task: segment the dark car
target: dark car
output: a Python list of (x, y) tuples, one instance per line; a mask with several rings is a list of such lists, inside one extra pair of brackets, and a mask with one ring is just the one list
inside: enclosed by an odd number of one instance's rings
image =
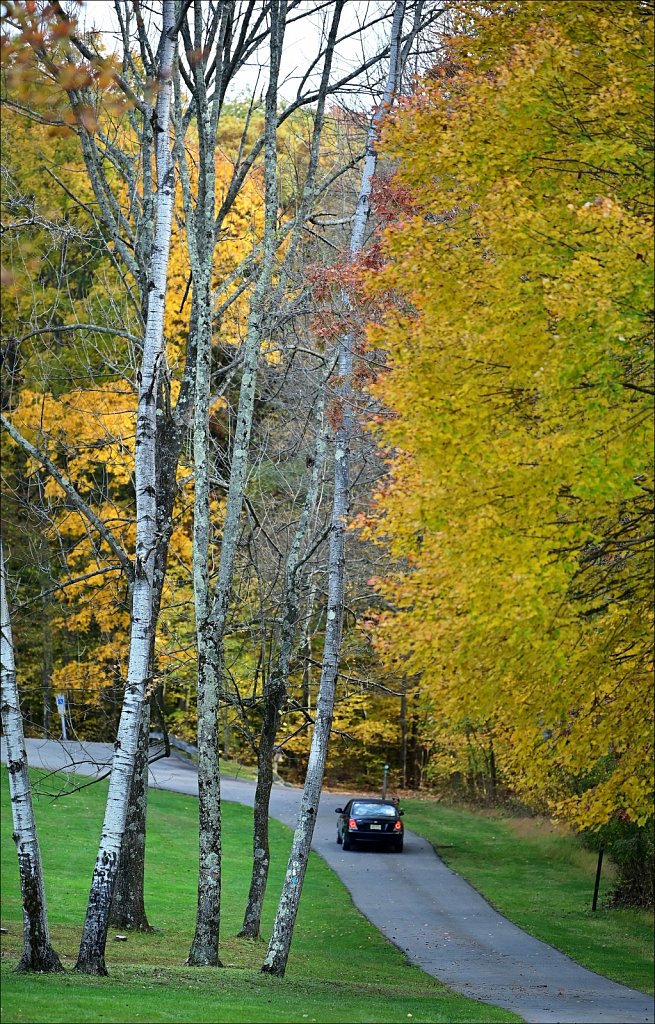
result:
[(401, 817), (404, 812), (398, 809), (394, 803), (388, 800), (367, 798), (353, 798), (343, 808), (337, 807), (335, 812), (340, 815), (337, 825), (337, 843), (342, 844), (345, 851), (359, 845), (370, 844), (384, 845), (397, 852), (403, 852), (404, 829)]

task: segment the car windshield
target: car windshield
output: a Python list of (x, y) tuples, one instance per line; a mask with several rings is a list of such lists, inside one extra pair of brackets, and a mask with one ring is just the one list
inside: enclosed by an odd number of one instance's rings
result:
[(395, 806), (391, 804), (382, 804), (371, 802), (358, 801), (352, 803), (351, 813), (355, 816), (372, 816), (397, 817), (397, 812)]

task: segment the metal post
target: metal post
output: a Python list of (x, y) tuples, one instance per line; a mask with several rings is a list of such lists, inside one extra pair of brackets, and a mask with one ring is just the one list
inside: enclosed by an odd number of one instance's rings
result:
[(401, 753), (402, 775), (402, 783), (403, 789), (407, 789), (407, 727), (406, 704), (406, 677), (402, 678), (402, 688), (400, 700), (400, 715), (401, 737)]
[(66, 718), (66, 707), (65, 696), (62, 694), (57, 694), (56, 701), (57, 708), (61, 719), (62, 739), (67, 741)]
[(387, 781), (389, 766), (388, 764), (384, 764), (383, 784), (382, 791), (382, 799), (386, 799), (387, 787)]
[(596, 911), (600, 882), (604, 849), (601, 847), (599, 851), (594, 891), (592, 905), (592, 911)]

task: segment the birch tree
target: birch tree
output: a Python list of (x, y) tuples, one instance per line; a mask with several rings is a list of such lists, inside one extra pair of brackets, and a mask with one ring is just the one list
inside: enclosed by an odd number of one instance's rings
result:
[[(193, 297), (197, 338), (193, 435), (194, 483), (193, 579), (196, 617), (198, 730), (199, 864), (196, 928), (188, 960), (193, 965), (218, 964), (218, 937), (220, 908), (220, 782), (217, 774), (218, 754), (218, 721), (204, 711), (216, 702), (216, 682), (213, 674), (207, 618), (209, 555), (210, 462), (209, 429), (209, 410), (211, 389), (212, 313), (211, 288), (215, 243), (215, 159), (217, 122), (220, 109), (220, 91), (216, 83), (211, 103), (207, 94), (205, 61), (197, 58), (192, 64), (193, 81), (199, 142), (199, 185), (197, 206), (192, 210), (189, 176), (183, 152), (180, 157), (187, 221), (187, 235), (194, 285)], [(229, 18), (227, 7), (223, 4), (219, 24), (218, 61), (222, 59)], [(194, 45), (197, 53), (202, 39), (202, 11), (197, 3), (194, 7)], [(190, 31), (185, 27), (184, 39), (188, 50), (192, 49)], [(182, 113), (178, 109), (177, 119), (179, 127)]]
[(156, 455), (158, 382), (165, 358), (163, 331), (167, 272), (174, 198), (174, 173), (169, 137), (170, 111), (175, 44), (175, 10), (173, 0), (163, 0), (159, 67), (157, 79), (157, 98), (153, 113), (157, 132), (156, 153), (157, 193), (155, 234), (150, 269), (149, 298), (139, 385), (135, 456), (136, 523), (136, 550), (131, 619), (130, 654), (125, 695), (112, 764), (106, 810), (76, 968), (80, 972), (106, 974), (104, 955), (110, 911), (127, 811), (130, 785), (134, 768), (142, 709), (151, 662), (153, 627), (153, 601), (157, 523), (156, 488), (157, 478)]
[[(350, 500), (350, 447), (353, 428), (352, 392), (353, 352), (353, 336), (345, 334), (340, 339), (338, 350), (340, 421), (334, 437), (334, 488), (328, 562), (328, 590), (327, 621), (321, 677), (308, 768), (284, 882), (272, 934), (261, 971), (283, 977), (285, 972), (313, 835), (321, 790), (333, 713), (343, 620), (345, 576), (345, 538)], [(372, 118), (368, 136), (360, 189), (350, 241), (350, 261), (356, 260), (362, 250), (370, 205), (370, 197), (377, 157), (375, 149), (380, 123), (396, 92), (401, 62), (401, 43), (405, 5), (404, 0), (397, 0), (391, 30), (391, 42), (387, 80), (382, 103)], [(348, 294), (343, 294), (344, 305), (349, 305)]]
[[(151, 274), (159, 257), (153, 249), (153, 226), (155, 222), (153, 169), (158, 137), (157, 111), (144, 99), (156, 91), (157, 59), (151, 49), (147, 27), (127, 3), (114, 5), (123, 48), (122, 68), (99, 52), (92, 39), (78, 37), (75, 25), (58, 3), (43, 10), (43, 32), (30, 34), (30, 13), (13, 4), (17, 28), (25, 28), (27, 40), (43, 39), (35, 54), (39, 62), (67, 93), (84, 161), (95, 206), (80, 198), (79, 188), (73, 193), (69, 182), (57, 181), (64, 193), (91, 217), (98, 235), (106, 239), (105, 249), (123, 284), (128, 315), (146, 326), (151, 299), (161, 303), (161, 294), (155, 291), (156, 276), (165, 282), (165, 267)], [(142, 404), (156, 402), (157, 412), (150, 408), (155, 450), (155, 487), (145, 485), (146, 504), (141, 500), (141, 524), (154, 523), (155, 547), (146, 538), (143, 548), (152, 563), (150, 627), (150, 667), (143, 679), (152, 678), (155, 630), (160, 608), (172, 523), (171, 512), (177, 492), (176, 467), (187, 426), (190, 388), (188, 378), (183, 377), (177, 405), (171, 409), (170, 388), (163, 344), (149, 341), (142, 363), (134, 368)], [(140, 754), (130, 796), (129, 842), (124, 844), (120, 871), (126, 876), (114, 895), (113, 917), (124, 925), (148, 929), (143, 903), (143, 863), (145, 848), (145, 809), (147, 804), (148, 730), (148, 702), (143, 703)], [(14, 428), (4, 423), (13, 439), (63, 487), (67, 499), (108, 546), (124, 574), (134, 598), (135, 566), (111, 528), (75, 492), (74, 480), (62, 480), (55, 467)], [(104, 80), (127, 96), (129, 106), (118, 110), (118, 132), (112, 123), (110, 94), (107, 111), (94, 92), (95, 76), (104, 76)], [(64, 323), (61, 331), (75, 339), (75, 329), (129, 336), (113, 323)], [(166, 183), (157, 201), (173, 197), (170, 167), (160, 167), (159, 184)], [(64, 32), (50, 33), (49, 17), (57, 17)], [(34, 333), (48, 333), (54, 313)], [(148, 347), (154, 352), (153, 366), (146, 366)], [(27, 118), (37, 116), (32, 110), (18, 107)], [(141, 338), (130, 336), (130, 342), (141, 348)], [(82, 59), (78, 65), (72, 61), (75, 50)], [(137, 474), (143, 476), (144, 459)]]
[(29, 971), (44, 973), (62, 972), (63, 968), (50, 940), (45, 891), (39, 845), (33, 809), (26, 751), (16, 674), (13, 643), (6, 589), (4, 551), (0, 541), (0, 585), (1, 699), (2, 724), (7, 746), (7, 764), (13, 825), (13, 836), (17, 850), (23, 910), (23, 952), (16, 969), (19, 973)]
[[(169, 138), (170, 106), (176, 34), (175, 3), (166, 1), (162, 6), (163, 22), (156, 56), (151, 48), (147, 29), (137, 11), (133, 19), (128, 4), (115, 5), (124, 49), (122, 68), (100, 56), (95, 46), (76, 35), (75, 26), (57, 2), (44, 12), (44, 18), (56, 16), (66, 30), (63, 62), (55, 41), (49, 49), (49, 32), (33, 33), (30, 13), (16, 7), (17, 20), (42, 67), (66, 91), (98, 212), (96, 216), (128, 296), (144, 330), (140, 365), (136, 373), (138, 398), (134, 474), (136, 498), (136, 550), (133, 562), (113, 533), (52, 462), (3, 417), (3, 426), (30, 456), (39, 461), (66, 494), (73, 506), (109, 547), (130, 584), (131, 618), (128, 675), (105, 820), (77, 968), (83, 971), (104, 973), (104, 944), (129, 791), (146, 688), (151, 677), (155, 629), (160, 606), (168, 547), (172, 527), (171, 510), (176, 491), (176, 467), (187, 424), (191, 391), (189, 374), (183, 377), (177, 406), (172, 412), (163, 333), (166, 281), (174, 196), (174, 173)], [(121, 149), (113, 132), (109, 135), (93, 112), (95, 98), (91, 86), (100, 73), (130, 101), (126, 115), (140, 145), (135, 153)], [(111, 186), (110, 177), (126, 188), (127, 212)], [(133, 55), (130, 42), (134, 27), (139, 57)], [(83, 60), (78, 68), (71, 58), (76, 49)], [(144, 825), (138, 824), (139, 840), (143, 841)], [(91, 324), (91, 330), (117, 330)], [(141, 776), (147, 770), (147, 759), (142, 759)], [(147, 787), (142, 776), (140, 792), (145, 795)], [(52, 39), (60, 40), (63, 34), (55, 32)], [(146, 802), (141, 798), (141, 820)]]

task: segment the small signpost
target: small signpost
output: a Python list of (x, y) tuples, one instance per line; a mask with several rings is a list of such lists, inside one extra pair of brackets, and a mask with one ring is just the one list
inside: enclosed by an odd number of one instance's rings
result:
[(64, 694), (56, 694), (56, 704), (61, 720), (62, 738), (67, 741), (66, 718), (66, 702)]

